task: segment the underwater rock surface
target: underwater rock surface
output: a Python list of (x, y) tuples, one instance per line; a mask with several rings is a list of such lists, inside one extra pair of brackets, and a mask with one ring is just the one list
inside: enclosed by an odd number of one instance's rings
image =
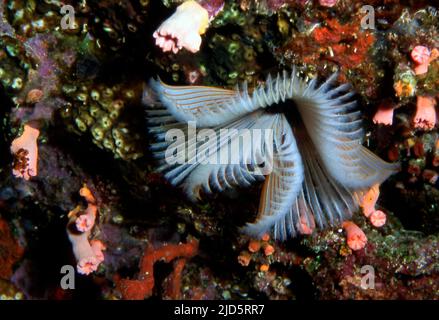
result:
[[(291, 299), (439, 299), (439, 140), (436, 109), (439, 96), (439, 12), (433, 1), (388, 1), (246, 0), (169, 1), (128, 0), (124, 1), (70, 1), (0, 0), (0, 299)], [(159, 77), (167, 84), (211, 86), (230, 89), (246, 81), (251, 89), (263, 83), (269, 73), (275, 74), (294, 65), (304, 82), (316, 78), (324, 80), (338, 70), (337, 84), (350, 83), (361, 111), (365, 133), (363, 145), (387, 162), (400, 162), (400, 170), (381, 185), (371, 189), (349, 221), (355, 228), (339, 224), (320, 231), (309, 221), (303, 222), (301, 236), (281, 242), (270, 234), (250, 238), (240, 228), (256, 218), (262, 183), (255, 183), (250, 187), (202, 197), (200, 202), (191, 202), (180, 189), (171, 185), (157, 169), (158, 165), (150, 149), (154, 140), (147, 127), (144, 107), (156, 104), (148, 80)], [(76, 290), (64, 290), (61, 285), (63, 265), (79, 270), (84, 274), (75, 273)], [(185, 23), (194, 7), (199, 14), (199, 20)]]

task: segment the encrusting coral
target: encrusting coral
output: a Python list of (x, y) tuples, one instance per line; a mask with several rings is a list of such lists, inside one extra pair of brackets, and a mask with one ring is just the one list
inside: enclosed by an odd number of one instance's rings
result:
[(151, 296), (155, 285), (154, 272), (154, 264), (159, 261), (163, 261), (168, 263), (175, 260), (174, 269), (171, 281), (175, 285), (171, 285), (173, 298), (178, 300), (180, 293), (180, 285), (181, 273), (183, 270), (187, 259), (196, 255), (198, 251), (198, 240), (194, 238), (190, 237), (186, 243), (172, 244), (166, 244), (156, 249), (148, 245), (146, 246), (145, 251), (140, 263), (140, 268), (137, 280), (121, 279), (117, 281), (117, 286), (124, 299), (135, 300), (142, 300)]

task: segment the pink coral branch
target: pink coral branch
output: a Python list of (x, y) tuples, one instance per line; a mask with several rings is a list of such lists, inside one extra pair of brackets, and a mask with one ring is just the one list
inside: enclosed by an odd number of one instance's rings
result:
[(415, 115), (413, 119), (413, 123), (414, 127), (419, 129), (426, 130), (432, 130), (436, 123), (436, 112), (435, 108), (436, 102), (433, 97), (425, 96), (417, 96), (416, 111)]
[(209, 12), (195, 1), (186, 1), (178, 7), (175, 13), (161, 24), (159, 28), (154, 32), (153, 36), (156, 40), (156, 45), (160, 47), (164, 52), (168, 52), (172, 51), (174, 54), (183, 48), (184, 48), (193, 53), (199, 51), (202, 41), (200, 35), (205, 33), (209, 23)]
[(68, 237), (72, 245), (73, 252), (77, 261), (77, 269), (78, 273), (87, 275), (97, 270), (98, 266), (104, 261), (104, 256), (103, 251), (106, 249), (104, 244), (99, 240), (93, 240), (89, 241), (92, 229), (95, 224), (97, 213), (97, 208), (96, 201), (90, 190), (85, 186), (80, 190), (80, 194), (87, 201), (88, 205), (84, 212), (78, 207), (69, 213), (69, 221), (67, 225), (67, 229)]
[(430, 50), (430, 49), (424, 46), (416, 46), (411, 52), (411, 57), (415, 64), (414, 71), (416, 75), (421, 75), (427, 73), (429, 67), (430, 63), (439, 57), (439, 52), (436, 48), (431, 51)]
[(77, 230), (83, 232), (84, 232), (88, 231), (92, 229), (95, 223), (97, 211), (97, 207), (90, 203), (84, 213), (77, 217), (75, 222)]
[(37, 176), (38, 150), (37, 140), (39, 136), (40, 132), (37, 128), (35, 128), (28, 124), (24, 124), (24, 130), (21, 136), (13, 140), (11, 147), (11, 152), (14, 156), (13, 170), (12, 171), (14, 176), (18, 178), (22, 178), (26, 180), (30, 180), (30, 177)]
[(373, 118), (373, 122), (376, 124), (391, 125), (393, 124), (394, 105), (389, 105), (385, 103), (381, 103), (378, 108), (378, 109)]
[(363, 210), (364, 215), (369, 219), (373, 226), (378, 227), (382, 227), (386, 222), (386, 216), (384, 212), (380, 210), (376, 210), (376, 204), (380, 194), (379, 184), (375, 184), (368, 190), (361, 200), (360, 206)]
[(347, 234), (347, 243), (350, 249), (354, 250), (355, 251), (363, 249), (367, 243), (367, 238), (363, 231), (354, 223), (351, 221), (347, 221), (343, 222), (343, 228)]
[(73, 252), (77, 261), (77, 269), (78, 273), (87, 275), (97, 270), (100, 262), (96, 256), (95, 252), (92, 248), (88, 239), (90, 231), (85, 232), (77, 234), (76, 235), (73, 231), (69, 231), (68, 234), (69, 239), (72, 245)]

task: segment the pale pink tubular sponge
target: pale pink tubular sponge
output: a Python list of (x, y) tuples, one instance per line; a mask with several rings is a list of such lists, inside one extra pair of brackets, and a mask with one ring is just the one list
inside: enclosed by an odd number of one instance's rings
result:
[(394, 106), (386, 104), (387, 103), (381, 103), (378, 108), (378, 109), (373, 118), (373, 122), (376, 124), (391, 125), (393, 124), (393, 120)]
[(347, 235), (347, 243), (350, 249), (354, 250), (355, 251), (363, 249), (367, 243), (367, 238), (363, 231), (354, 223), (351, 221), (345, 221), (342, 225)]
[(436, 123), (436, 112), (435, 108), (436, 102), (433, 97), (425, 96), (417, 96), (416, 111), (413, 121), (414, 127), (425, 130), (432, 130)]
[(88, 232), (78, 233), (68, 232), (68, 237), (72, 244), (73, 252), (77, 261), (77, 269), (78, 273), (87, 275), (98, 269), (100, 262), (96, 256), (95, 252), (91, 246), (88, 237), (90, 235), (90, 231), (86, 231)]
[(78, 273), (87, 275), (97, 270), (100, 263), (104, 261), (103, 251), (105, 250), (105, 246), (100, 240), (93, 240), (89, 241), (92, 229), (95, 224), (97, 212), (97, 207), (95, 199), (86, 185), (80, 191), (80, 195), (84, 197), (88, 204), (87, 208), (83, 212), (79, 207), (73, 210), (69, 214), (69, 221), (67, 228), (68, 237), (72, 244), (73, 252), (77, 261), (77, 269)]
[(165, 52), (171, 51), (175, 53), (184, 48), (193, 53), (199, 51), (201, 44), (201, 35), (205, 33), (209, 23), (209, 12), (195, 1), (186, 1), (178, 7), (175, 13), (161, 24), (159, 28), (154, 32), (153, 36), (156, 40), (156, 45), (160, 47)]
[(24, 125), (24, 130), (21, 136), (13, 140), (10, 148), (11, 152), (14, 156), (13, 171), (13, 175), (18, 178), (22, 178), (26, 180), (30, 180), (30, 177), (37, 176), (38, 150), (37, 140), (40, 132), (38, 129), (31, 126), (27, 124)]

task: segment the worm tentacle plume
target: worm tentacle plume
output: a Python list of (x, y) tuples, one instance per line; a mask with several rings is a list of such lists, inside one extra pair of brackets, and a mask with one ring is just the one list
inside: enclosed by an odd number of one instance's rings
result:
[[(315, 227), (337, 226), (350, 217), (358, 208), (361, 197), (372, 185), (381, 183), (397, 170), (400, 165), (385, 162), (362, 145), (363, 132), (361, 114), (348, 84), (333, 86), (338, 74), (331, 76), (318, 86), (316, 77), (309, 82), (303, 81), (294, 68), (290, 74), (285, 71), (273, 78), (269, 76), (264, 84), (249, 90), (246, 82), (232, 90), (205, 86), (170, 86), (158, 80), (151, 80), (150, 83), (159, 105), (147, 110), (149, 129), (156, 142), (150, 146), (161, 165), (159, 169), (172, 184), (181, 185), (191, 199), (199, 199), (201, 190), (207, 193), (219, 192), (238, 186), (248, 186), (258, 180), (265, 180), (262, 192), (257, 221), (244, 227), (245, 232), (259, 236), (273, 228), (275, 238), (282, 239), (302, 233), (309, 234)], [(187, 136), (195, 128), (184, 124), (192, 120), (199, 129), (210, 130), (207, 136), (220, 138), (201, 141), (195, 138), (182, 141), (166, 141), (166, 132), (173, 129), (181, 130)], [(290, 100), (294, 101), (299, 119), (287, 119), (286, 114), (269, 112), (271, 106)], [(184, 163), (171, 164), (165, 160), (170, 145), (178, 150), (185, 150)], [(228, 149), (239, 161), (219, 162), (218, 154)], [(246, 130), (250, 131), (253, 143), (251, 147), (237, 143)], [(255, 129), (271, 131), (272, 135), (254, 135)], [(225, 128), (229, 134), (221, 136)]]

